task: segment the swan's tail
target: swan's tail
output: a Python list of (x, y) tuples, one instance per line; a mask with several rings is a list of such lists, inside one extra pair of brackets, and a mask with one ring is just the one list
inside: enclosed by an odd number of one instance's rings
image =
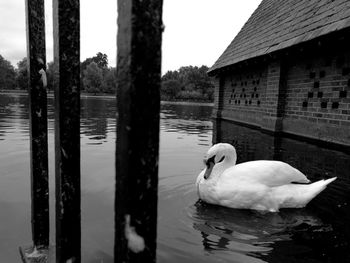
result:
[(276, 193), (279, 197), (280, 204), (279, 208), (285, 208), (298, 207), (298, 208), (306, 206), (310, 201), (326, 188), (326, 186), (338, 178), (334, 177), (329, 179), (324, 180), (320, 180), (311, 184), (304, 185), (302, 184), (292, 184), (283, 186), (276, 189)]
[(307, 203), (310, 201), (321, 192), (326, 188), (326, 186), (332, 182), (337, 179), (337, 177), (333, 177), (333, 178), (318, 181), (309, 185), (305, 185), (307, 188), (305, 195), (306, 198), (310, 198), (308, 202)]

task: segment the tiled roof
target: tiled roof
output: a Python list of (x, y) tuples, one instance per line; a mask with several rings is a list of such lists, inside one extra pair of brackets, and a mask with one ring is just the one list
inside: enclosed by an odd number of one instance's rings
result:
[(260, 56), (295, 45), (338, 30), (350, 27), (350, 0), (263, 0), (255, 11), (237, 35), (224, 52), (210, 69), (209, 72), (252, 58)]

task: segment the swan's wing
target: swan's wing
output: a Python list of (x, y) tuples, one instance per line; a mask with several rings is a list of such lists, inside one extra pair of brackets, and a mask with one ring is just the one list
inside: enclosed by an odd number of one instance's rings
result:
[(220, 205), (239, 209), (250, 208), (257, 209), (257, 204), (261, 203), (261, 202), (267, 194), (269, 188), (265, 185), (258, 183), (252, 183), (248, 180), (240, 180), (239, 182), (235, 179), (231, 177), (231, 180), (224, 182), (219, 179), (218, 186), (221, 191), (218, 191), (216, 196), (217, 200)]
[(233, 177), (237, 180), (248, 180), (252, 182), (260, 183), (264, 185), (272, 187), (277, 186), (288, 184), (293, 182), (306, 183), (310, 182), (305, 175), (298, 170), (286, 163), (278, 161), (268, 161), (263, 160), (259, 161), (254, 161), (238, 164), (228, 169), (222, 174), (223, 178), (227, 177)]

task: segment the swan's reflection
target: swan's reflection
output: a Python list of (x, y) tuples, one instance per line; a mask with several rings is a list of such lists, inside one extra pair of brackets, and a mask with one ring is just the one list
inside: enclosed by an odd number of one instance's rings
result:
[(327, 226), (316, 216), (312, 212), (305, 209), (290, 209), (282, 210), (278, 213), (262, 213), (257, 211), (232, 209), (210, 205), (199, 201), (189, 209), (191, 209), (190, 214), (193, 219), (193, 228), (201, 233), (204, 250), (212, 252), (216, 250), (227, 250), (244, 255), (249, 258), (264, 258), (271, 253), (278, 242), (292, 240), (295, 234), (303, 233), (307, 235), (310, 231), (332, 231), (331, 226)]

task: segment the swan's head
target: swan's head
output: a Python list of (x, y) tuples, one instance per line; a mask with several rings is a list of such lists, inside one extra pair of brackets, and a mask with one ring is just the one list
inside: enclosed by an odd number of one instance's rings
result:
[(235, 148), (231, 145), (227, 143), (219, 143), (214, 145), (208, 150), (206, 159), (204, 161), (206, 166), (206, 170), (204, 174), (204, 179), (208, 179), (211, 174), (213, 169), (215, 165), (223, 163), (226, 163), (230, 165), (235, 165), (237, 157)]

